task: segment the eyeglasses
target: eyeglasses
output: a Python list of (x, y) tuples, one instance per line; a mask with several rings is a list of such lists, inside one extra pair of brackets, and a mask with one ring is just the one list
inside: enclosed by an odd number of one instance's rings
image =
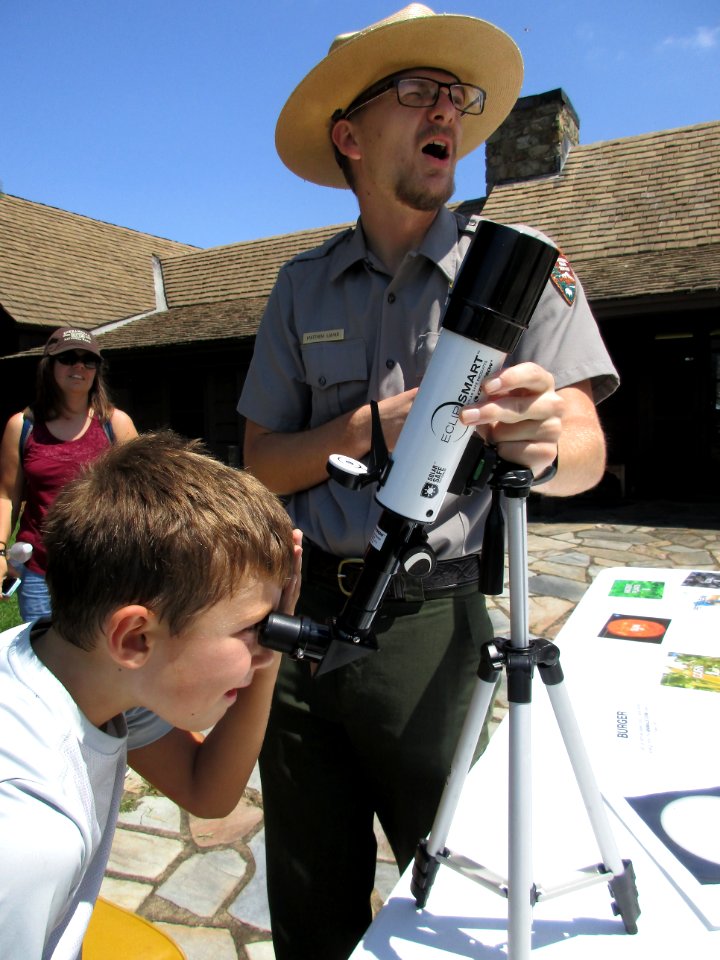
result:
[(398, 103), (404, 106), (418, 108), (425, 108), (433, 106), (437, 103), (441, 90), (446, 90), (453, 105), (460, 113), (478, 115), (483, 112), (486, 95), (485, 91), (475, 85), (464, 83), (444, 83), (433, 79), (421, 77), (391, 77), (369, 88), (358, 97), (338, 118), (346, 118), (359, 109), (394, 88), (396, 92)]
[(79, 363), (83, 365), (86, 369), (95, 370), (99, 368), (102, 362), (100, 358), (89, 354), (80, 354), (74, 351), (66, 351), (55, 356), (54, 359), (61, 364), (65, 366), (73, 366)]

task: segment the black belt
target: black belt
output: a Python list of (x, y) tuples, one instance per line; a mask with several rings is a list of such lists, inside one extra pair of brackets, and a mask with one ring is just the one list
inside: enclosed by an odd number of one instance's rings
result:
[[(398, 571), (390, 580), (384, 599), (417, 602), (426, 599), (436, 599), (453, 595), (460, 588), (478, 584), (480, 559), (478, 554), (438, 561), (434, 571), (422, 579)], [(336, 590), (346, 596), (351, 594), (363, 567), (363, 558), (341, 558), (322, 550), (305, 539), (303, 546), (303, 578), (314, 584), (318, 583)]]

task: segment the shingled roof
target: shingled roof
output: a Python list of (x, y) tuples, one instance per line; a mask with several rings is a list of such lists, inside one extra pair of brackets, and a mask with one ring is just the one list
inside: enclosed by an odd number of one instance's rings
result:
[(0, 304), (17, 324), (52, 328), (66, 323), (89, 329), (108, 321), (155, 309), (152, 255), (160, 257), (193, 251), (196, 247), (160, 238), (12, 196), (3, 194), (0, 198)]
[(268, 297), (280, 267), (293, 256), (319, 245), (349, 224), (334, 225), (199, 251), (192, 254), (163, 259), (162, 265), (166, 299), (170, 307), (204, 303), (214, 303), (236, 298)]
[[(504, 223), (524, 222), (543, 230), (564, 250), (580, 276), (597, 311), (606, 303), (720, 289), (720, 121), (573, 148), (561, 174), (494, 187), (489, 197), (452, 205)], [(157, 333), (156, 345), (185, 341), (190, 334), (186, 326), (192, 317), (195, 339), (252, 335), (280, 266), (294, 255), (321, 243), (348, 224), (343, 224), (220, 247), (161, 260), (169, 309)], [(150, 320), (132, 323), (134, 334), (144, 331)], [(119, 330), (104, 342), (114, 348)], [(190, 305), (203, 305), (203, 311), (186, 312)], [(244, 307), (229, 308), (229, 301), (243, 301)], [(217, 320), (221, 313), (227, 326)]]
[(549, 234), (571, 260), (594, 304), (617, 298), (649, 297), (720, 289), (720, 121), (572, 148), (561, 175), (494, 187), (484, 206), (483, 216), (506, 223), (526, 222)]
[[(174, 346), (196, 346), (203, 342), (254, 337), (268, 297), (257, 297), (216, 302), (211, 305), (199, 304), (177, 307), (136, 319), (128, 323), (119, 323), (97, 332), (103, 351)], [(39, 353), (38, 349), (26, 353)]]
[[(22, 249), (11, 274), (4, 268), (0, 284), (0, 301), (18, 322), (51, 323), (67, 318), (88, 327), (107, 326), (100, 332), (104, 349), (147, 348), (253, 336), (280, 266), (296, 254), (324, 242), (347, 223), (203, 250), (188, 247), (6, 196), (0, 203), (0, 255), (6, 229), (26, 229), (12, 245)], [(526, 222), (546, 232), (572, 261), (599, 315), (629, 301), (635, 306), (690, 293), (716, 296), (720, 287), (720, 121), (574, 147), (559, 175), (496, 186), (488, 197), (453, 205), (504, 223)], [(124, 324), (112, 322), (154, 308), (150, 254), (155, 252), (161, 260), (168, 310)], [(13, 310), (4, 302), (5, 291), (19, 303)], [(33, 247), (44, 236), (40, 257)]]
[(121, 349), (157, 347), (254, 336), (279, 269), (290, 258), (323, 242), (349, 224), (340, 224), (203, 250), (162, 259), (162, 271), (168, 310), (135, 320), (128, 324), (109, 325), (107, 329), (98, 331), (104, 349)]

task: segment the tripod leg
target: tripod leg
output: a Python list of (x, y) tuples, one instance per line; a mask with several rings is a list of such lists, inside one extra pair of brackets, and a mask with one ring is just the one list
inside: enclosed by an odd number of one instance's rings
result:
[[(537, 665), (549, 695), (558, 725), (604, 861), (596, 873), (602, 880), (609, 876), (613, 913), (621, 916), (627, 933), (637, 933), (636, 921), (640, 913), (632, 863), (620, 859), (609, 825), (603, 799), (593, 773), (563, 682), (557, 647), (545, 640), (529, 640), (529, 608), (525, 500), (529, 486), (507, 487), (505, 501), (508, 520), (508, 552), (510, 579), (511, 641), (496, 640), (484, 648), (477, 686), (454, 757), (450, 775), (428, 841), (421, 841), (416, 852), (411, 888), (418, 907), (424, 907), (440, 862), (447, 863), (508, 898), (508, 956), (513, 960), (530, 960), (532, 941), (532, 910), (539, 897), (532, 875), (532, 830), (531, 712), (533, 668)], [(461, 858), (445, 849), (446, 839), (485, 716), (491, 703), (497, 675), (503, 666), (508, 673), (509, 733), (508, 884), (504, 884), (475, 863), (460, 864)]]
[(530, 960), (532, 933), (532, 909), (536, 900), (536, 890), (532, 875), (532, 768), (528, 760), (531, 756), (533, 651), (529, 638), (529, 593), (527, 571), (527, 534), (525, 497), (505, 497), (504, 503), (508, 520), (508, 557), (511, 633), (510, 644), (505, 648), (508, 683), (509, 723), (508, 872), (508, 955), (514, 960)]
[[(556, 663), (548, 674), (541, 665), (540, 671), (546, 687), (557, 721), (603, 860), (603, 866), (614, 875), (608, 884), (614, 899), (612, 906), (615, 915), (620, 915), (629, 934), (637, 933), (637, 919), (640, 914), (634, 871), (631, 862), (621, 860), (608, 820), (604, 802), (579, 731), (579, 727), (563, 681), (561, 668)], [(559, 674), (560, 680), (554, 680)]]
[(528, 759), (531, 755), (531, 703), (520, 703), (509, 700), (509, 770), (508, 829), (509, 833), (508, 854), (508, 956), (515, 960), (525, 960), (531, 956), (532, 910), (535, 900), (535, 888), (532, 876), (532, 770)]
[(416, 852), (411, 884), (411, 891), (419, 908), (424, 908), (439, 865), (437, 855), (444, 851), (448, 833), (457, 807), (464, 782), (470, 768), (483, 724), (493, 701), (499, 669), (491, 663), (491, 653), (486, 645), (478, 679), (454, 754), (448, 779), (428, 838), (420, 841)]

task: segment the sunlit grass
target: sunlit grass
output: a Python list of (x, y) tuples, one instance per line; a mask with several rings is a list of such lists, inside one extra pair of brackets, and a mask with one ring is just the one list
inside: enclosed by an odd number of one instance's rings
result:
[(14, 595), (11, 599), (0, 601), (0, 632), (16, 625), (21, 622), (18, 608), (17, 599)]

